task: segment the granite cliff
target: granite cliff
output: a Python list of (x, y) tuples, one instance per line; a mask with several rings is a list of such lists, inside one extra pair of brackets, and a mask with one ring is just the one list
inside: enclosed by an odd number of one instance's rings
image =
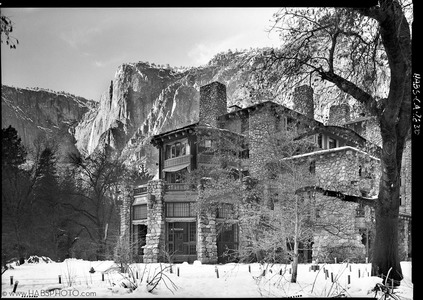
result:
[(33, 148), (35, 139), (44, 137), (54, 139), (59, 147), (59, 158), (65, 159), (67, 153), (78, 151), (75, 145), (74, 134), (75, 127), (83, 118), (84, 114), (91, 110), (96, 109), (96, 102), (62, 92), (55, 92), (48, 90), (38, 88), (28, 89), (11, 87), (3, 85), (1, 89), (2, 97), (1, 107), (2, 125), (2, 129), (11, 125), (16, 129), (22, 141), (26, 148)]
[[(146, 166), (151, 172), (155, 173), (157, 157), (157, 152), (149, 143), (149, 139), (152, 135), (194, 123), (198, 121), (199, 95), (199, 87), (217, 80), (227, 86), (228, 105), (236, 104), (242, 107), (251, 104), (250, 89), (255, 84), (253, 69), (260, 64), (264, 49), (239, 52), (228, 52), (217, 55), (206, 65), (201, 67), (180, 69), (165, 67), (160, 67), (144, 62), (123, 64), (117, 70), (108, 90), (104, 92), (97, 108), (87, 113), (75, 129), (76, 147), (82, 152), (89, 155), (98, 147), (102, 147), (106, 144), (119, 153), (128, 161)], [(287, 99), (280, 99), (276, 97), (271, 100), (287, 104)]]

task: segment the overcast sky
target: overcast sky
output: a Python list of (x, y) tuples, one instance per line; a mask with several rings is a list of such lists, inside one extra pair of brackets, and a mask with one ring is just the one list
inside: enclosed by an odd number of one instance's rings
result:
[(269, 34), (267, 30), (271, 25), (272, 14), (279, 10), (271, 7), (236, 8), (223, 8), (2, 8), (2, 14), (8, 16), (14, 22), (13, 35), (20, 41), (16, 49), (9, 49), (3, 42), (1, 46), (1, 67), (3, 84), (18, 87), (38, 87), (67, 92), (90, 99), (98, 100), (102, 92), (106, 90), (118, 66), (124, 63), (143, 61), (159, 64), (169, 64), (173, 66), (197, 66), (207, 63), (216, 53), (230, 49), (245, 49), (268, 46), (279, 46), (280, 42), (276, 33)]

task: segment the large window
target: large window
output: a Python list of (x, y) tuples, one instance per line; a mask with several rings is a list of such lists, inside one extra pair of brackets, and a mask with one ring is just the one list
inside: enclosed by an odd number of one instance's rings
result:
[(175, 222), (173, 223), (167, 223), (167, 240), (168, 252), (172, 255), (196, 255), (196, 222)]
[(196, 212), (194, 207), (194, 203), (190, 202), (177, 202), (173, 203), (166, 203), (166, 216), (169, 217), (191, 217), (196, 216)]
[(141, 205), (137, 205), (133, 206), (133, 220), (136, 220), (147, 219), (147, 205), (145, 204)]
[(166, 172), (165, 174), (165, 178), (166, 182), (171, 183), (184, 183), (188, 172), (186, 167), (184, 169), (174, 172)]
[(238, 226), (235, 224), (226, 224), (220, 223), (217, 227), (218, 236), (217, 239), (218, 261), (220, 263), (225, 263), (233, 261), (236, 259), (236, 255), (238, 248)]
[(223, 203), (221, 204), (220, 204), (217, 210), (217, 217), (220, 218), (231, 218), (233, 215), (233, 205), (231, 204)]
[(171, 144), (165, 145), (165, 159), (168, 159), (186, 155), (190, 154), (190, 148), (187, 140), (183, 141), (181, 141)]

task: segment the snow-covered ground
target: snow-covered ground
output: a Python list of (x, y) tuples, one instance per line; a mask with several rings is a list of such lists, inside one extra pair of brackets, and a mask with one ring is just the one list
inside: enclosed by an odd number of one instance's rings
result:
[[(291, 283), (290, 265), (276, 264), (272, 265), (248, 264), (203, 265), (197, 261), (192, 264), (185, 263), (173, 265), (171, 274), (168, 264), (137, 264), (131, 265), (131, 272), (123, 274), (117, 271), (113, 261), (88, 261), (73, 259), (68, 259), (59, 263), (47, 263), (42, 259), (37, 263), (26, 263), (8, 270), (2, 274), (2, 297), (31, 297), (78, 298), (133, 297), (137, 298), (172, 297), (189, 297), (194, 298), (213, 297), (331, 297), (342, 294), (348, 297), (374, 297), (374, 292), (369, 292), (381, 278), (369, 276), (370, 264), (349, 264), (345, 263), (331, 264), (319, 264), (320, 270), (316, 271), (310, 270), (311, 264), (299, 264), (297, 283)], [(401, 262), (404, 278), (400, 287), (394, 291), (402, 299), (413, 299), (413, 285), (411, 281), (411, 262)], [(146, 285), (164, 267), (162, 279), (152, 292), (147, 291), (154, 285)], [(130, 286), (133, 281), (138, 287), (132, 291), (124, 286)], [(131, 273), (134, 278), (125, 279)], [(12, 293), (17, 281), (16, 292)], [(92, 268), (95, 272), (89, 273)], [(59, 275), (61, 281), (59, 285)]]

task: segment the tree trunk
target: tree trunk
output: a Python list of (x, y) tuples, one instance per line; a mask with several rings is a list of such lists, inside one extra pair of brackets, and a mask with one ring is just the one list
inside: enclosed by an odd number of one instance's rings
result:
[(296, 283), (297, 281), (298, 263), (298, 243), (295, 239), (294, 244), (294, 253), (292, 265), (292, 274), (291, 281), (292, 283)]
[(299, 196), (295, 194), (295, 210), (294, 214), (295, 214), (294, 235), (294, 253), (292, 267), (292, 274), (291, 281), (292, 283), (296, 283), (297, 279), (298, 263), (299, 241), (298, 243), (299, 234), (298, 236), (299, 230), (299, 223), (298, 208), (298, 204)]
[(400, 191), (400, 181), (399, 176), (401, 168), (401, 162), (405, 139), (395, 135), (393, 130), (386, 124), (381, 124), (383, 147), (381, 162), (382, 173), (380, 181), (378, 200), (375, 210), (376, 226), (375, 242), (373, 247), (372, 274), (381, 277), (385, 280), (389, 271), (389, 278), (395, 280), (394, 285), (399, 285), (399, 281), (403, 278), (398, 254), (399, 242), (399, 235), (398, 231), (399, 219)]

